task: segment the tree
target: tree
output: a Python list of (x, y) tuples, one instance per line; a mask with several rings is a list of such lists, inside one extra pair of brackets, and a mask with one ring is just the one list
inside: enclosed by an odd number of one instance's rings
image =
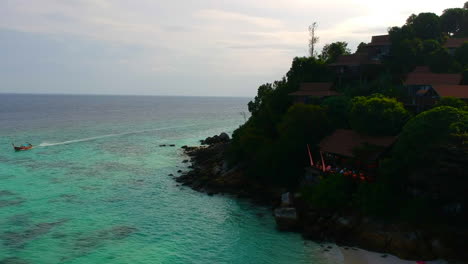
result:
[(448, 106), (441, 106), (421, 113), (410, 120), (404, 127), (395, 146), (394, 157), (398, 159), (402, 164), (404, 166), (415, 165), (419, 162), (424, 162), (425, 157), (429, 154), (428, 150), (435, 145), (443, 144), (447, 141), (450, 134), (462, 132), (463, 126), (465, 130), (468, 123), (468, 113), (464, 111)]
[(455, 58), (458, 62), (463, 68), (468, 68), (468, 42), (465, 42), (462, 46), (457, 49), (455, 53)]
[(437, 102), (436, 107), (443, 106), (450, 106), (456, 108), (462, 109), (468, 105), (461, 99), (453, 97), (443, 97)]
[(422, 43), (422, 52), (423, 56), (426, 56), (441, 49), (442, 47), (438, 41), (431, 39), (427, 39), (429, 40), (424, 40)]
[(317, 36), (316, 36), (315, 32), (318, 27), (318, 23), (317, 22), (313, 22), (308, 28), (310, 36), (309, 43), (309, 51), (310, 57), (314, 57), (315, 55), (315, 44), (319, 41), (319, 37)]
[(432, 53), (427, 56), (427, 62), (433, 72), (441, 73), (454, 72), (459, 72), (459, 71), (461, 67), (460, 66), (454, 58), (454, 57), (449, 54), (446, 49), (440, 49)]
[(362, 42), (357, 46), (357, 48), (356, 53), (363, 52), (365, 49), (367, 45), (366, 43)]
[(341, 55), (346, 55), (350, 54), (350, 49), (346, 46), (348, 46), (348, 43), (344, 42), (333, 42), (335, 43), (327, 44), (325, 45), (322, 50), (322, 54), (320, 56), (321, 59), (327, 63), (331, 63), (336, 62), (337, 58)]
[(460, 84), (464, 85), (468, 85), (468, 66), (462, 73), (462, 83)]
[(468, 199), (466, 195), (466, 186), (468, 179), (466, 172), (468, 168), (468, 151), (466, 144), (468, 137), (468, 112), (448, 106), (440, 106), (421, 113), (410, 120), (404, 127), (394, 147), (390, 165), (385, 167), (395, 170), (393, 175), (398, 175), (405, 185), (410, 186), (424, 192), (431, 194), (437, 193), (439, 201), (450, 201), (468, 204)]
[(276, 176), (276, 180), (293, 188), (303, 174), (303, 169), (307, 162), (306, 143), (314, 147), (323, 138), (331, 132), (331, 123), (327, 115), (326, 109), (320, 106), (314, 105), (298, 104), (291, 106), (278, 125), (279, 138), (274, 148), (279, 151), (270, 152), (271, 159), (268, 164), (272, 169), (271, 174)]
[(293, 92), (299, 88), (300, 83), (305, 82), (327, 82), (333, 80), (332, 72), (328, 66), (322, 61), (313, 57), (298, 57), (294, 58), (290, 69), (286, 75), (287, 79), (289, 85), (294, 88)]
[[(422, 55), (423, 46), (421, 40), (416, 38), (406, 38), (398, 41), (402, 36), (395, 36), (397, 41), (393, 42), (390, 59), (390, 65), (393, 71), (398, 72), (406, 73), (413, 69), (414, 67), (423, 63), (424, 58)], [(403, 34), (399, 32), (395, 34), (398, 34)]]
[(403, 104), (392, 98), (388, 98), (378, 94), (368, 97), (360, 96), (352, 99), (350, 111), (350, 124), (353, 129), (364, 134), (380, 136), (391, 135), (395, 135), (399, 132), (401, 128), (406, 122), (410, 116), (407, 110), (403, 106)]
[(349, 110), (351, 101), (349, 97), (343, 96), (333, 96), (327, 98), (323, 100), (321, 105), (326, 108), (329, 117), (332, 123), (335, 128), (349, 128), (348, 115)]
[(422, 39), (431, 39), (440, 40), (441, 36), (440, 18), (436, 14), (432, 13), (421, 13), (415, 17), (411, 22), (410, 26), (412, 27), (415, 37)]
[(261, 85), (258, 89), (257, 95), (254, 99), (254, 100), (249, 102), (248, 105), (248, 109), (251, 114), (254, 115), (258, 112), (262, 104), (273, 91), (273, 89), (272, 84), (269, 83)]
[(464, 32), (466, 27), (468, 27), (468, 25), (464, 25), (464, 22), (466, 14), (466, 10), (465, 10), (461, 8), (452, 8), (444, 10), (444, 11), (440, 18), (440, 22), (442, 31), (450, 35), (459, 36), (460, 32)]

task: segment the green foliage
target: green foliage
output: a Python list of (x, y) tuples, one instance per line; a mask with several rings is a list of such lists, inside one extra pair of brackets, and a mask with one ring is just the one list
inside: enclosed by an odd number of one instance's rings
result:
[(400, 85), (396, 85), (393, 81), (393, 77), (391, 73), (387, 72), (383, 72), (373, 81), (371, 82), (370, 87), (371, 85), (370, 90), (374, 93), (382, 94), (386, 97), (395, 98), (400, 99), (398, 98), (403, 98), (404, 94), (403, 89)]
[(362, 42), (357, 46), (357, 48), (356, 53), (363, 52), (365, 49), (367, 45), (366, 43)]
[(462, 83), (460, 84), (464, 85), (468, 85), (468, 66), (462, 73)]
[(395, 135), (398, 133), (409, 117), (409, 113), (403, 106), (401, 103), (392, 98), (388, 98), (381, 95), (376, 95), (368, 97), (362, 97), (362, 96), (353, 98), (350, 113), (350, 124), (353, 129), (362, 133), (370, 135)]
[(248, 108), (249, 112), (253, 115), (256, 115), (260, 109), (264, 101), (268, 100), (268, 97), (273, 93), (273, 89), (272, 84), (269, 83), (261, 85), (258, 89), (257, 96), (253, 99), (255, 100), (248, 103)]
[(408, 25), (412, 28), (412, 29), (416, 38), (424, 39), (433, 39), (438, 40), (442, 38), (441, 33), (440, 18), (436, 14), (432, 13), (421, 13), (413, 18)]
[(451, 72), (459, 72), (461, 67), (460, 66), (452, 56), (448, 54), (447, 50), (443, 49), (440, 49), (436, 51), (431, 53), (430, 52), (428, 59), (427, 58), (427, 63), (430, 67), (431, 71), (438, 73)]
[(320, 58), (324, 61), (328, 63), (331, 63), (336, 62), (337, 58), (341, 55), (346, 55), (350, 54), (351, 50), (347, 47), (349, 43), (343, 42), (335, 42), (330, 44), (326, 44), (323, 48)]
[(344, 96), (333, 96), (327, 98), (323, 100), (321, 105), (326, 108), (329, 117), (334, 128), (349, 128), (348, 115), (349, 110), (351, 103), (351, 98)]
[(329, 67), (321, 60), (315, 58), (307, 57), (297, 57), (293, 59), (292, 65), (290, 69), (286, 75), (287, 79), (287, 83), (290, 91), (287, 92), (292, 92), (298, 90), (300, 83), (305, 82), (327, 82), (333, 79), (333, 74)]
[(440, 18), (441, 28), (444, 33), (455, 36), (463, 36), (468, 30), (468, 25), (465, 23), (467, 14), (468, 11), (462, 8), (449, 8), (444, 11)]
[(323, 137), (330, 132), (330, 122), (327, 116), (326, 110), (322, 106), (313, 105), (297, 104), (292, 106), (284, 116), (281, 122), (278, 126), (280, 137), (289, 141), (303, 145), (305, 145), (304, 143), (316, 144)]
[(468, 42), (465, 42), (464, 44), (455, 51), (455, 58), (462, 67), (467, 68), (468, 68)]
[(331, 123), (327, 116), (326, 110), (322, 106), (297, 104), (292, 106), (284, 116), (281, 122), (278, 124), (279, 138), (275, 143), (275, 147), (280, 151), (275, 154), (268, 165), (274, 167), (274, 172), (271, 174), (275, 176), (275, 182), (287, 186), (294, 187), (299, 181), (303, 174), (303, 167), (307, 164), (306, 143), (314, 147), (323, 138), (331, 132)]
[(330, 129), (330, 123), (326, 115), (326, 110), (320, 107), (311, 108), (307, 106), (294, 106), (288, 111), (292, 103), (291, 98), (288, 94), (297, 90), (301, 82), (324, 82), (332, 80), (332, 74), (329, 68), (322, 61), (315, 58), (294, 58), (291, 68), (284, 79), (270, 84), (265, 84), (259, 87), (257, 97), (247, 105), (252, 115), (247, 122), (233, 133), (232, 143), (228, 152), (228, 157), (231, 164), (239, 162), (247, 162), (252, 165), (248, 172), (249, 176), (267, 182), (285, 186), (294, 186), (302, 174), (306, 156), (304, 150), (306, 142), (314, 144)]
[[(365, 214), (389, 218), (400, 214), (404, 220), (411, 221), (422, 215), (431, 215), (436, 211), (426, 206), (434, 200), (423, 197), (411, 197), (408, 188), (418, 188), (430, 194), (436, 193), (448, 201), (461, 201), (467, 204), (463, 189), (468, 183), (468, 178), (464, 172), (468, 171), (468, 155), (465, 148), (468, 137), (468, 115), (466, 104), (457, 98), (442, 98), (433, 109), (422, 113), (407, 121), (411, 116), (397, 100), (404, 97), (400, 79), (416, 66), (429, 65), (434, 72), (462, 72), (465, 68), (463, 84), (468, 84), (468, 42), (459, 48), (452, 57), (443, 46), (447, 38), (467, 36), (468, 18), (466, 3), (464, 9), (456, 8), (448, 9), (439, 17), (431, 12), (409, 16), (405, 25), (388, 29), (392, 45), (390, 53), (383, 66), (363, 70), (360, 78), (340, 78), (338, 90), (346, 95), (317, 100), (314, 105), (293, 105), (289, 93), (299, 90), (301, 82), (328, 82), (336, 79), (328, 64), (335, 62), (340, 55), (351, 54), (346, 42), (337, 42), (326, 45), (318, 58), (309, 57), (294, 58), (290, 69), (283, 79), (260, 86), (256, 97), (248, 106), (252, 115), (248, 121), (233, 133), (232, 143), (228, 152), (231, 161), (247, 163), (247, 175), (264, 183), (295, 189), (303, 175), (303, 169), (308, 163), (305, 144), (315, 145), (335, 128), (351, 128), (367, 135), (400, 135), (388, 158), (381, 163), (375, 183), (358, 183), (340, 175), (331, 175), (310, 189), (304, 190), (304, 196), (317, 208), (333, 210), (347, 208), (353, 203)], [(376, 146), (365, 146), (356, 150), (355, 154), (364, 157), (374, 150)], [(365, 50), (365, 42), (358, 46), (358, 52)]]
[(421, 65), (429, 65), (432, 71), (441, 73), (446, 72), (460, 72), (462, 68), (466, 66), (466, 60), (464, 55), (455, 59), (441, 46), (446, 39), (451, 34), (456, 37), (465, 36), (468, 32), (468, 11), (460, 8), (452, 8), (444, 11), (444, 14), (440, 18), (436, 15), (432, 13), (421, 13), (418, 15), (412, 15), (407, 19), (407, 23), (401, 27), (393, 27), (389, 29), (389, 33), (392, 44), (390, 55), (386, 63), (390, 68), (393, 73), (405, 74), (410, 71), (416, 66)]
[(375, 183), (364, 183), (359, 186), (357, 191), (354, 197), (354, 202), (360, 209), (365, 215), (369, 215), (387, 218), (394, 217), (399, 205), (401, 204), (402, 196), (392, 188), (392, 185), (386, 182), (379, 181)]
[(410, 38), (406, 38), (406, 33), (400, 32), (404, 29), (395, 28), (389, 32), (392, 40), (392, 45), (391, 54), (389, 62), (391, 68), (393, 72), (400, 72), (404, 73), (408, 72), (418, 65), (422, 64), (424, 57), (422, 56), (423, 52), (423, 45), (421, 39)]
[(435, 106), (437, 107), (442, 106), (448, 106), (456, 108), (462, 109), (468, 105), (461, 99), (453, 97), (442, 97), (437, 103)]
[(321, 180), (318, 184), (313, 186), (312, 188), (303, 190), (303, 194), (306, 200), (311, 203), (315, 207), (320, 209), (333, 210), (342, 209), (347, 207), (351, 205), (352, 197), (353, 193), (355, 190), (355, 184), (351, 178), (344, 176), (340, 174), (331, 174)]
[(466, 132), (466, 126), (468, 126), (468, 112), (448, 106), (441, 106), (419, 114), (410, 120), (404, 127), (395, 146), (393, 156), (402, 167), (419, 166), (419, 163), (424, 163), (428, 156), (432, 154), (429, 150), (438, 145), (446, 143), (452, 133), (459, 133)]

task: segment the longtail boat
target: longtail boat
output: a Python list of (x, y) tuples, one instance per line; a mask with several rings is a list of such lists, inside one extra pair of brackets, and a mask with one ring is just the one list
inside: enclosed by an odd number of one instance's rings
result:
[(29, 143), (19, 146), (15, 146), (12, 142), (12, 145), (15, 151), (19, 151), (28, 150), (33, 148), (33, 145)]

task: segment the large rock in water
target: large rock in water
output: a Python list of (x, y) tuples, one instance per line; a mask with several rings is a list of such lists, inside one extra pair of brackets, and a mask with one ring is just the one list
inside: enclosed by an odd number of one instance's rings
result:
[(202, 145), (211, 145), (219, 143), (225, 143), (230, 141), (230, 139), (229, 135), (223, 132), (223, 133), (219, 134), (221, 135), (216, 135), (212, 137), (208, 137), (205, 139), (200, 141)]
[(297, 228), (298, 226), (298, 217), (296, 209), (291, 207), (287, 207), (283, 208), (279, 208), (275, 209), (274, 214), (276, 223), (278, 227), (278, 229), (283, 230), (293, 230)]

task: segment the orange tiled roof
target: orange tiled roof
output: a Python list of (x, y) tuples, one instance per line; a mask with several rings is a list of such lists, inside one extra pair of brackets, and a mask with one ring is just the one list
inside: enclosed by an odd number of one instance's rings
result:
[(335, 91), (298, 91), (296, 92), (291, 93), (288, 95), (297, 96), (308, 96), (319, 97), (332, 96), (339, 95), (341, 94)]
[(434, 85), (433, 88), (437, 93), (438, 95), (443, 97), (448, 96), (464, 99), (468, 99), (468, 85)]
[(323, 139), (319, 144), (320, 149), (323, 151), (349, 157), (353, 157), (353, 150), (357, 147), (367, 144), (379, 146), (384, 147), (388, 147), (394, 143), (396, 139), (396, 137), (387, 136), (383, 137), (377, 137), (362, 135), (352, 130), (341, 129), (337, 129), (333, 134)]
[(430, 66), (417, 66), (413, 71), (413, 73), (431, 73), (431, 71), (429, 67)]
[(387, 35), (382, 35), (372, 36), (371, 43), (368, 44), (368, 46), (386, 46), (391, 45), (390, 37), (387, 33)]
[(381, 64), (380, 62), (371, 60), (369, 59), (369, 55), (366, 53), (354, 53), (356, 54), (347, 55), (343, 55), (339, 56), (336, 62), (329, 65), (332, 66), (353, 66), (364, 65), (377, 64)]
[(300, 89), (297, 91), (289, 94), (289, 95), (296, 96), (313, 96), (320, 97), (336, 95), (340, 95), (339, 93), (333, 90), (332, 89), (333, 83), (325, 82), (317, 82), (313, 83), (312, 82), (308, 83), (301, 83)]
[(457, 48), (461, 46), (466, 42), (468, 42), (468, 38), (448, 38), (444, 45), (445, 48)]
[(434, 85), (441, 84), (456, 85), (460, 84), (462, 78), (462, 74), (439, 74), (427, 72), (418, 72), (414, 71), (409, 73), (403, 85)]

